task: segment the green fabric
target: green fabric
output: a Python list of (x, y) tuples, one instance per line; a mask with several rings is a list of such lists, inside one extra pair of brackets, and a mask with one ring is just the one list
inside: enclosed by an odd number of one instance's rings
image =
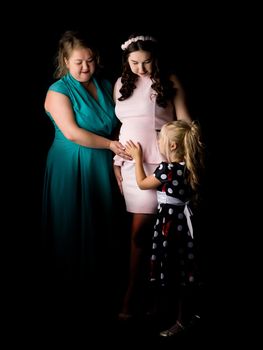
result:
[[(64, 137), (61, 131), (55, 123), (51, 115), (47, 113), (54, 124), (55, 130), (55, 136), (47, 157), (46, 169), (44, 181), (43, 206), (43, 225), (48, 242), (61, 273), (67, 275), (95, 270), (97, 264), (101, 263), (111, 229), (112, 211), (112, 188), (114, 180), (112, 166), (112, 152), (104, 149), (94, 149), (78, 145)], [(77, 124), (81, 127), (97, 134), (110, 138), (112, 133), (118, 122), (114, 112), (114, 105), (111, 86), (107, 80), (98, 81), (94, 77), (93, 81), (97, 88), (98, 102), (86, 91), (84, 87), (69, 74), (68, 74), (50, 86), (50, 90), (56, 91), (68, 96), (71, 100)]]

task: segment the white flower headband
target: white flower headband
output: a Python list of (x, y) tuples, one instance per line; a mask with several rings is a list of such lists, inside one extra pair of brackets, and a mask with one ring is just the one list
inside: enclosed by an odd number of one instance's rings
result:
[(154, 42), (156, 41), (153, 37), (149, 36), (139, 36), (132, 38), (126, 41), (125, 43), (121, 45), (121, 49), (123, 50), (127, 49), (129, 45), (133, 42), (136, 42), (140, 40), (143, 41), (154, 41)]

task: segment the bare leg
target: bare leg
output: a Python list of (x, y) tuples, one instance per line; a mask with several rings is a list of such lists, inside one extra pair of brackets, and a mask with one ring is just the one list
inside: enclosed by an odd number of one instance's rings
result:
[(145, 249), (146, 251), (145, 241), (150, 237), (148, 232), (150, 224), (154, 216), (150, 214), (139, 214), (133, 214), (131, 233), (130, 261), (129, 278), (127, 290), (124, 299), (120, 316), (123, 315), (124, 317), (132, 312), (132, 305), (134, 297), (136, 291), (139, 286), (141, 277), (145, 271), (145, 266), (143, 266), (144, 253), (146, 254)]

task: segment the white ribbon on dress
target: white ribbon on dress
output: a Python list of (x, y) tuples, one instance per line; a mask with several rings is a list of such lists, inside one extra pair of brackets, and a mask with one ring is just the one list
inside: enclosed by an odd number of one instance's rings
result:
[(186, 217), (189, 231), (192, 238), (193, 240), (193, 228), (191, 220), (192, 212), (188, 204), (189, 204), (189, 201), (184, 202), (179, 199), (174, 197), (168, 196), (165, 192), (157, 191), (157, 199), (159, 204), (169, 204), (179, 206), (183, 206), (184, 204), (184, 213)]

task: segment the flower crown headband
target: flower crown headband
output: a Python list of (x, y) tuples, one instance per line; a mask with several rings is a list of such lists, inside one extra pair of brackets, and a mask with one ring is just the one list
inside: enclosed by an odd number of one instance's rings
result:
[(121, 49), (124, 50), (126, 50), (131, 43), (139, 41), (139, 40), (144, 41), (154, 41), (155, 43), (156, 39), (150, 36), (138, 36), (133, 38), (132, 38), (128, 40), (121, 45)]

